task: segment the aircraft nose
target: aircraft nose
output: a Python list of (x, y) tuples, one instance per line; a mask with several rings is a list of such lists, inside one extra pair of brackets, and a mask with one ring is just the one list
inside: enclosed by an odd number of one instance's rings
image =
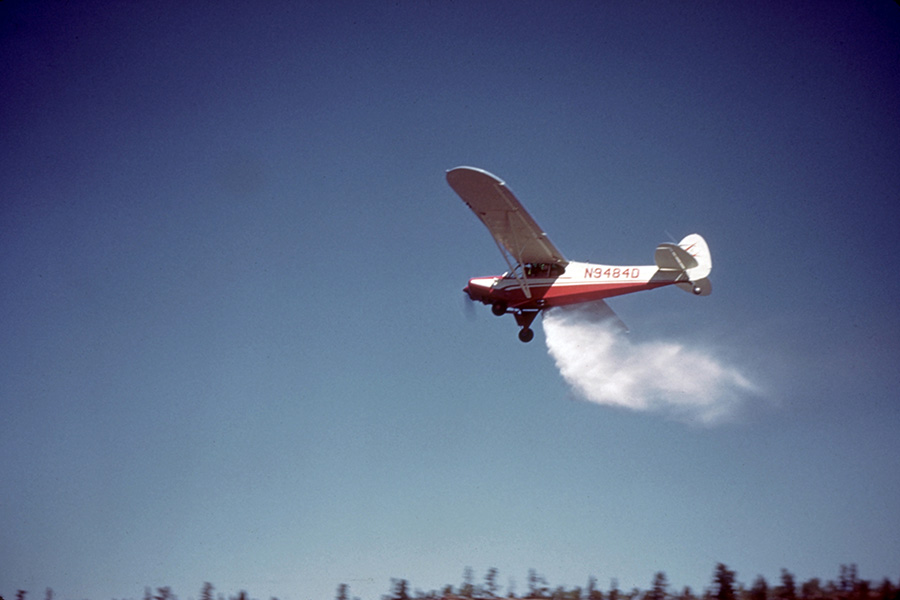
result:
[(481, 286), (475, 285), (469, 283), (463, 290), (468, 296), (471, 300), (478, 301), (482, 300), (483, 295), (485, 291)]
[(494, 280), (487, 278), (476, 278), (470, 280), (463, 291), (469, 295), (470, 299), (478, 301), (483, 301), (489, 295), (491, 286)]

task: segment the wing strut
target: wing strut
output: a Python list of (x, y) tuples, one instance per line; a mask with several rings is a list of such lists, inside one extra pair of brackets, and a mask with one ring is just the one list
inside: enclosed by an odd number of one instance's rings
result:
[[(512, 272), (524, 293), (527, 299), (531, 299), (532, 296), (526, 279), (523, 274), (524, 268), (524, 263), (522, 259), (521, 245), (519, 243), (518, 237), (515, 230), (511, 225), (514, 213), (515, 212), (507, 212), (507, 219), (510, 224), (510, 229), (515, 247), (519, 251), (518, 256), (514, 256), (519, 267), (522, 267), (518, 270), (512, 267)], [(509, 265), (509, 260), (506, 261)], [(496, 244), (500, 247), (499, 243)]]
[(518, 267), (523, 266), (521, 262), (517, 262), (515, 266), (511, 262), (508, 254), (500, 243), (495, 240), (495, 242), (502, 255), (515, 279), (516, 279), (524, 293), (527, 299), (531, 299), (531, 293), (526, 279), (522, 275)]

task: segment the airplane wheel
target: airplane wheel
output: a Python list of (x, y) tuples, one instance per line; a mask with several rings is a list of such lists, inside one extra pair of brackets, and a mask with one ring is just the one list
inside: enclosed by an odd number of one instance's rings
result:
[(530, 342), (534, 336), (534, 332), (529, 328), (522, 328), (519, 333), (518, 336), (520, 340), (525, 343)]
[(507, 305), (502, 302), (494, 302), (491, 309), (493, 314), (497, 316), (501, 316), (505, 314), (507, 310)]

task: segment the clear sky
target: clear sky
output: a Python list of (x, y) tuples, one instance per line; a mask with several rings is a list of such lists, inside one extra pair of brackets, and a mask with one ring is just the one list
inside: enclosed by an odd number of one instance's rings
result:
[[(459, 583), (468, 565), (480, 580), (491, 566), (523, 593), (529, 567), (555, 585), (650, 586), (654, 571), (665, 571), (673, 588), (708, 586), (716, 562), (725, 562), (748, 585), (758, 574), (775, 583), (783, 566), (802, 579), (835, 578), (842, 563), (855, 563), (866, 580), (900, 576), (900, 288), (895, 267), (900, 250), (900, 8), (892, 1), (722, 3), (670, 2), (27, 2), (7, 0), (0, 5), (0, 596), (26, 589), (38, 600), (50, 586), (61, 600), (140, 598), (145, 586), (170, 586), (183, 599), (197, 597), (205, 580), (224, 593), (295, 600), (328, 600), (342, 581), (362, 600), (378, 600), (398, 577), (423, 590)], [(446, 184), (444, 171), (459, 165), (480, 166), (504, 179), (567, 258), (617, 264), (651, 264), (655, 244), (699, 231), (713, 251), (713, 295), (701, 299), (671, 287), (609, 302), (630, 329), (622, 353), (681, 347), (684, 368), (712, 363), (747, 381), (721, 423), (597, 403), (560, 371), (539, 322), (533, 343), (519, 343), (514, 322), (480, 307), (469, 317), (461, 290), (467, 279), (507, 268), (486, 230)], [(693, 391), (702, 401), (718, 401), (716, 386)]]

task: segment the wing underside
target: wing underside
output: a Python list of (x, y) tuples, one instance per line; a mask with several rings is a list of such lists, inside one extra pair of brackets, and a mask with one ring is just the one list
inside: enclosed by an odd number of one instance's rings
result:
[(448, 183), (485, 225), (488, 229), (501, 249), (506, 251), (517, 264), (536, 263), (557, 264), (564, 265), (568, 262), (548, 238), (546, 234), (528, 213), (502, 180), (485, 171), (470, 167), (458, 167), (447, 172)]

